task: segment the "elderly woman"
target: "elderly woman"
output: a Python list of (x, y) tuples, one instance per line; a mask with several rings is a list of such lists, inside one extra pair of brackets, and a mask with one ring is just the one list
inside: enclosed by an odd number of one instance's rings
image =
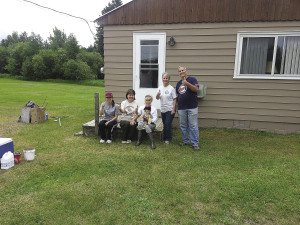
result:
[(135, 92), (133, 89), (129, 89), (126, 94), (126, 100), (122, 101), (120, 108), (120, 111), (122, 114), (120, 122), (120, 126), (122, 130), (123, 134), (122, 141), (123, 144), (127, 143), (127, 144), (132, 142), (133, 137), (136, 130), (136, 124), (135, 117), (137, 114), (138, 105), (136, 101), (135, 100)]
[(169, 84), (170, 80), (170, 75), (166, 72), (162, 74), (162, 79), (163, 85), (158, 88), (158, 91), (156, 95), (156, 100), (160, 100), (161, 106), (161, 113), (162, 121), (164, 126), (163, 135), (163, 140), (165, 144), (169, 144), (169, 143), (172, 139), (172, 123), (176, 110), (176, 92), (174, 88)]
[(113, 94), (110, 92), (105, 93), (106, 101), (101, 104), (99, 114), (104, 117), (103, 118), (99, 123), (99, 125), (100, 143), (105, 143), (105, 142), (109, 144), (112, 143), (112, 131), (113, 127), (117, 124), (118, 108), (118, 105), (114, 102), (113, 98)]

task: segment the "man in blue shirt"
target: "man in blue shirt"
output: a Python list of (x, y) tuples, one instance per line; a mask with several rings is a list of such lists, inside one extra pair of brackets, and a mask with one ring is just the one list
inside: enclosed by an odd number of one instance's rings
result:
[(198, 102), (197, 93), (199, 89), (199, 85), (197, 79), (187, 74), (187, 69), (183, 66), (178, 66), (178, 72), (181, 79), (176, 86), (177, 99), (180, 128), (181, 129), (183, 145), (187, 145), (191, 144), (194, 150), (199, 150), (199, 140), (198, 117)]

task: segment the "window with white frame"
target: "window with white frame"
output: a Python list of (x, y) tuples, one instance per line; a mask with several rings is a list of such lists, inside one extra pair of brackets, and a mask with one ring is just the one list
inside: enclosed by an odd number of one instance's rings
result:
[(294, 32), (292, 33), (239, 33), (237, 39), (237, 45), (234, 78), (239, 78), (286, 79), (300, 79), (300, 32)]

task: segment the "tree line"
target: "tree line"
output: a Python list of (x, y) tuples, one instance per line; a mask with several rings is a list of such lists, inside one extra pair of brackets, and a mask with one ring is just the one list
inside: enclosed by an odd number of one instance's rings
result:
[[(76, 38), (73, 34), (67, 35), (62, 31), (56, 28), (53, 29), (53, 33), (45, 42), (41, 37), (41, 36), (32, 32), (29, 36), (26, 32), (19, 34), (15, 31), (0, 42), (0, 73), (20, 76), (26, 80), (60, 79), (71, 80), (102, 79), (104, 78), (104, 74), (102, 74), (100, 69), (103, 65), (103, 55), (104, 51), (103, 34), (103, 28), (101, 24), (98, 24), (94, 45), (87, 48), (80, 47)], [(122, 0), (112, 0), (101, 12), (102, 15), (122, 5)]]
[(56, 79), (75, 80), (81, 80), (103, 78), (100, 69), (103, 65), (103, 58), (99, 52), (94, 47), (84, 48), (78, 45), (78, 42), (76, 38), (73, 34), (67, 35), (62, 31), (54, 27), (53, 33), (45, 42), (40, 35), (33, 33), (29, 35), (25, 32), (19, 34), (15, 31), (5, 39), (1, 40), (0, 47), (0, 73), (6, 73), (13, 76), (16, 75), (28, 80)]

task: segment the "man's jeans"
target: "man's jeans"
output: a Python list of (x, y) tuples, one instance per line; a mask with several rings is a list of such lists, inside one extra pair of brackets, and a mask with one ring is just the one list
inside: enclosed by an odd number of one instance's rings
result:
[(198, 146), (199, 144), (199, 138), (198, 119), (198, 108), (196, 108), (192, 109), (178, 110), (179, 117), (180, 127), (182, 134), (182, 138), (183, 142), (187, 144), (191, 143), (194, 146)]
[(171, 111), (168, 111), (164, 113), (161, 113), (161, 115), (164, 127), (163, 132), (163, 141), (171, 141), (172, 139), (172, 122), (174, 117), (175, 116), (171, 114)]

